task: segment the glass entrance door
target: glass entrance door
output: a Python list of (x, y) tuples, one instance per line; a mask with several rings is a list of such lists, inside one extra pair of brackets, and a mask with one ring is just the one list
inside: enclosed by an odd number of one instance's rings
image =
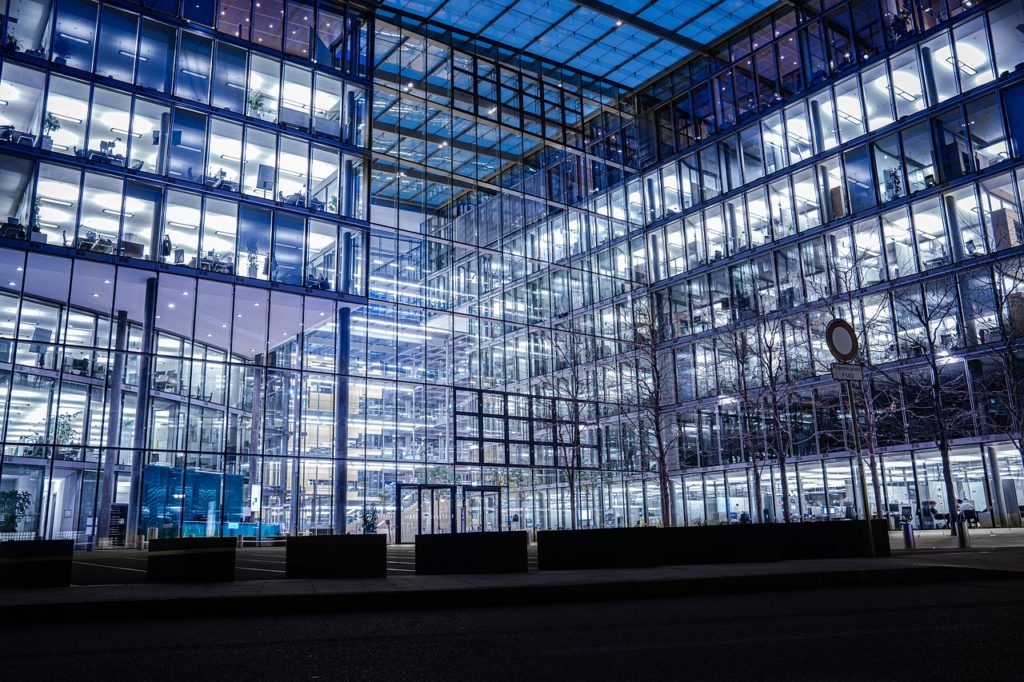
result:
[(445, 485), (396, 484), (396, 498), (399, 502), (400, 519), (396, 529), (395, 543), (414, 542), (416, 534), (443, 534), (456, 532), (454, 503), (456, 499), (455, 486)]
[(456, 532), (453, 504), (455, 499), (455, 487), (441, 487), (439, 488), (421, 489), (421, 500), (430, 496), (429, 515), (424, 517), (424, 521), (420, 532), (426, 534), (446, 534)]
[(496, 532), (502, 530), (502, 517), (501, 488), (497, 486), (464, 486), (463, 491), (462, 507), (460, 515), (460, 532)]
[(399, 507), (399, 521), (396, 527), (395, 543), (401, 543), (403, 537), (411, 541), (419, 531), (420, 506), (419, 501), (419, 490), (417, 486), (404, 486), (398, 483), (396, 494)]

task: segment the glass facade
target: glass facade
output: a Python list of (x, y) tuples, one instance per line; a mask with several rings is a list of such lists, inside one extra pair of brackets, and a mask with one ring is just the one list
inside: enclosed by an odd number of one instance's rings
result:
[[(452, 1), (426, 19), (412, 6), (233, 0), (194, 3), (67, 0), (6, 1), (0, 73), (0, 343), (0, 493), (28, 503), (0, 517), (0, 537), (71, 537), (81, 546), (133, 543), (137, 536), (228, 535), (262, 537), (388, 528), (406, 540), (421, 532), (846, 519), (870, 509), (925, 526), (950, 510), (946, 480), (988, 520), (1019, 522), (1024, 488), (1014, 426), (1014, 345), (1024, 331), (1021, 194), (1024, 189), (1024, 43), (1022, 2), (864, 0), (785, 6), (719, 28), (732, 32), (672, 69), (601, 68), (515, 41), (494, 45), (498, 16), (473, 36), (447, 23), (462, 15)], [(823, 328), (836, 315), (855, 324), (868, 374), (856, 391), (870, 471), (868, 501), (859, 492), (846, 395), (832, 379)]]

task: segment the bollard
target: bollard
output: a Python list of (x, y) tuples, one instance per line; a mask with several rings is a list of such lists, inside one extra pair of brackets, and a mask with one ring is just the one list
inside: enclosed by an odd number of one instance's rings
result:
[(967, 523), (962, 521), (956, 521), (955, 525), (958, 541), (958, 546), (961, 548), (971, 548), (971, 543), (970, 536)]
[(907, 550), (915, 548), (915, 537), (913, 531), (913, 525), (909, 522), (905, 522), (902, 526), (904, 546)]

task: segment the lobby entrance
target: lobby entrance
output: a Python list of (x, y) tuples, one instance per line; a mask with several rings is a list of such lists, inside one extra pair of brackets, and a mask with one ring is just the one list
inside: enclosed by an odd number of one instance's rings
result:
[(462, 502), (459, 529), (460, 532), (494, 532), (502, 530), (502, 509), (501, 490), (500, 486), (463, 486), (462, 491)]
[(414, 542), (416, 534), (445, 534), (457, 532), (456, 519), (456, 486), (444, 484), (400, 484), (396, 485), (396, 498), (399, 515), (395, 537), (395, 543)]
[(501, 531), (505, 525), (502, 521), (502, 492), (500, 486), (458, 486), (446, 484), (399, 484), (395, 485), (398, 511), (398, 521), (395, 531), (395, 543), (414, 542), (416, 534), (446, 534), (460, 532), (480, 532)]

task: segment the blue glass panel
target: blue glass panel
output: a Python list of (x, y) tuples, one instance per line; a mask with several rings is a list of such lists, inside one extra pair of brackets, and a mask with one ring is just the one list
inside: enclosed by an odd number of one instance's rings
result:
[(273, 281), (296, 285), (303, 284), (302, 270), (305, 221), (300, 217), (278, 212), (274, 222), (274, 245), (271, 263), (271, 274)]
[(172, 27), (145, 18), (143, 22), (139, 48), (139, 65), (137, 73), (137, 84), (142, 87), (153, 89), (160, 92), (169, 92), (173, 70), (171, 62), (173, 56), (176, 33)]
[(53, 58), (56, 63), (84, 70), (90, 70), (92, 66), (93, 46), (95, 36), (97, 8), (95, 3), (78, 0), (62, 0), (59, 5), (56, 26), (57, 35), (53, 42)]
[(104, 9), (101, 19), (100, 36), (98, 44), (97, 73), (127, 83), (131, 83), (134, 73), (138, 17), (119, 10), (108, 7)]

